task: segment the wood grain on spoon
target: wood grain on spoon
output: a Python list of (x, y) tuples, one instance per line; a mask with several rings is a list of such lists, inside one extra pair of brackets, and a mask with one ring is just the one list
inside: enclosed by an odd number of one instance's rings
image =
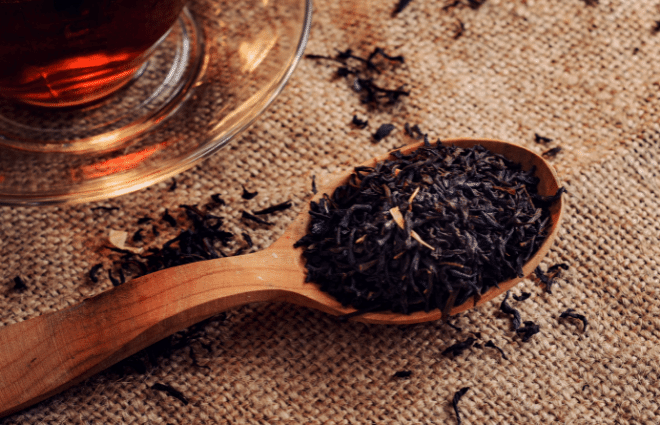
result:
[[(314, 284), (305, 283), (305, 270), (301, 248), (294, 249), (292, 244), (306, 234), (310, 218), (306, 208), (278, 240), (267, 249), (253, 254), (194, 263), (163, 270), (135, 279), (65, 310), (47, 314), (0, 329), (0, 415), (10, 414), (51, 396), (174, 333), (221, 312), (250, 303), (282, 301), (316, 309), (335, 315), (351, 314), (355, 309), (344, 307)], [(523, 166), (527, 170), (536, 167), (536, 176), (540, 178), (538, 192), (545, 196), (554, 195), (559, 188), (559, 181), (552, 167), (539, 156), (524, 148), (500, 141), (477, 139), (453, 139), (442, 143), (465, 147), (480, 144), (494, 153), (498, 153)], [(442, 313), (437, 310), (428, 313), (418, 312), (407, 315), (384, 312), (367, 313), (353, 318), (358, 321), (383, 324), (407, 324), (438, 320)], [(551, 209), (552, 225), (547, 238), (533, 257), (522, 267), (526, 277), (534, 270), (548, 251), (559, 229), (563, 207), (561, 199)], [(522, 279), (511, 279), (484, 293), (476, 305), (484, 304), (514, 286)], [(320, 190), (316, 199), (345, 182), (353, 169)], [(452, 315), (476, 306), (473, 299), (452, 309)], [(400, 149), (404, 154), (418, 148), (419, 144)], [(370, 166), (388, 157), (384, 156), (362, 164)]]

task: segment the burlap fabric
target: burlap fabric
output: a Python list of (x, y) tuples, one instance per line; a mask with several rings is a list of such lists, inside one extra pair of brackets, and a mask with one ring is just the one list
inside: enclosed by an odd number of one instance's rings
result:
[[(311, 177), (323, 178), (391, 148), (412, 142), (403, 134), (404, 123), (417, 124), (434, 139), (467, 136), (497, 138), (517, 143), (539, 152), (558, 146), (563, 150), (552, 160), (568, 192), (566, 218), (557, 241), (541, 267), (565, 261), (571, 267), (548, 294), (537, 281), (528, 278), (512, 292), (532, 292), (530, 300), (512, 303), (525, 319), (539, 323), (541, 332), (525, 343), (511, 331), (510, 317), (497, 312), (501, 299), (453, 319), (461, 331), (440, 323), (398, 327), (342, 323), (332, 316), (289, 305), (254, 305), (227, 312), (202, 326), (188, 343), (98, 375), (50, 399), (3, 420), (3, 424), (93, 424), (386, 423), (454, 424), (451, 396), (462, 387), (470, 388), (458, 405), (464, 424), (660, 424), (660, 334), (659, 221), (658, 178), (660, 95), (660, 35), (653, 32), (660, 14), (655, 2), (639, 1), (521, 0), (488, 0), (479, 8), (436, 1), (415, 0), (399, 15), (391, 17), (396, 1), (316, 1), (308, 53), (332, 55), (347, 48), (365, 56), (376, 46), (405, 57), (405, 64), (385, 71), (382, 83), (392, 88), (404, 83), (411, 93), (396, 108), (368, 109), (344, 79), (334, 77), (338, 64), (304, 59), (289, 84), (270, 109), (227, 148), (177, 178), (177, 189), (169, 191), (170, 182), (98, 204), (39, 208), (1, 208), (0, 320), (3, 326), (73, 305), (112, 286), (104, 274), (96, 285), (87, 278), (91, 265), (108, 260), (103, 246), (109, 228), (135, 232), (137, 218), (176, 210), (179, 204), (204, 204), (211, 193), (221, 193), (228, 204), (219, 210), (232, 233), (248, 232), (259, 251), (274, 242), (311, 196)], [(254, 225), (240, 219), (241, 210), (263, 207), (291, 198), (294, 208), (271, 217), (273, 226)], [(491, 339), (507, 354), (504, 360), (496, 350), (473, 348), (453, 359), (441, 354), (446, 347), (478, 332), (482, 343)], [(398, 130), (379, 144), (371, 142), (371, 134), (382, 123), (394, 123)], [(586, 315), (590, 324), (584, 332), (579, 321), (557, 319), (568, 307)], [(172, 386), (186, 395), (188, 405), (151, 387), (157, 382)], [(353, 114), (370, 121), (363, 131), (349, 125)], [(23, 292), (13, 290), (13, 276), (22, 276), (29, 288)], [(260, 193), (251, 201), (241, 199), (241, 184)], [(534, 133), (554, 139), (548, 145), (536, 144)], [(148, 245), (155, 246), (173, 236), (165, 231)], [(410, 378), (393, 378), (395, 371), (412, 371)], [(91, 210), (98, 205), (119, 207), (114, 211)]]

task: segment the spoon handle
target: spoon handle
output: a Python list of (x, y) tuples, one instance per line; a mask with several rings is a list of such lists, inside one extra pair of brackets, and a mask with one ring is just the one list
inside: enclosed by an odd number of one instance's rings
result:
[(247, 255), (200, 262), (163, 270), (133, 280), (69, 308), (0, 328), (0, 416), (10, 414), (51, 396), (174, 333), (223, 311), (249, 303), (282, 299), (296, 303), (304, 303), (303, 297), (294, 292), (303, 285), (304, 273), (299, 254), (290, 248), (286, 250), (271, 249)]

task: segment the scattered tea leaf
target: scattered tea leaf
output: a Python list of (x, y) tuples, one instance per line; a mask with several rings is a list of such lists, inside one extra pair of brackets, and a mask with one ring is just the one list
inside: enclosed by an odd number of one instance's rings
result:
[(535, 133), (535, 142), (541, 144), (547, 144), (553, 141), (553, 139), (539, 135), (538, 133)]
[(145, 229), (138, 229), (133, 235), (131, 239), (134, 242), (140, 242), (143, 240), (142, 231)]
[(489, 341), (485, 343), (485, 347), (493, 348), (499, 351), (503, 359), (508, 360), (504, 352), (501, 348), (496, 345), (495, 345), (493, 341)]
[(455, 40), (459, 39), (464, 33), (465, 29), (465, 27), (464, 23), (460, 20), (458, 20), (456, 26), (456, 30), (452, 38)]
[(98, 272), (102, 269), (103, 265), (102, 263), (99, 263), (95, 265), (90, 269), (88, 274), (90, 279), (93, 283), (98, 283)]
[(389, 135), (392, 131), (396, 129), (396, 127), (392, 124), (382, 124), (373, 135), (373, 139), (377, 142), (381, 141), (383, 139)]
[(142, 217), (137, 220), (137, 224), (139, 225), (147, 223), (152, 221), (153, 220), (152, 218), (148, 216), (143, 216), (145, 217)]
[(556, 279), (559, 275), (562, 270), (568, 270), (569, 266), (565, 263), (560, 263), (549, 267), (546, 273), (543, 272), (539, 266), (534, 270), (534, 274), (541, 282), (545, 284), (545, 289), (547, 293), (552, 293), (552, 287)]
[(500, 306), (500, 310), (505, 313), (513, 315), (512, 322), (513, 331), (517, 331), (521, 323), (521, 316), (519, 311), (509, 305), (507, 301), (511, 292), (507, 290), (505, 297)]
[(119, 208), (117, 207), (110, 207), (102, 206), (99, 206), (91, 208), (92, 211), (103, 211), (110, 212), (119, 210)]
[(26, 284), (24, 280), (19, 276), (15, 276), (13, 279), (14, 284), (13, 289), (19, 292), (22, 292), (28, 289)]
[(578, 313), (575, 313), (574, 309), (570, 308), (560, 314), (559, 318), (563, 318), (561, 319), (568, 318), (577, 319), (583, 322), (583, 332), (585, 332), (587, 328), (588, 324), (588, 320), (587, 320), (586, 316)]
[(214, 194), (210, 196), (213, 202), (221, 206), (227, 205), (226, 204), (226, 203), (220, 196), (220, 194)]
[(119, 268), (118, 271), (119, 275), (119, 279), (115, 278), (113, 275), (112, 270), (108, 270), (108, 276), (113, 286), (117, 287), (125, 283), (125, 275), (123, 271), (123, 269)]
[(412, 376), (412, 371), (406, 370), (402, 371), (398, 371), (392, 376), (395, 378), (408, 378)]
[(367, 127), (368, 125), (368, 120), (362, 120), (357, 117), (357, 115), (354, 115), (352, 119), (352, 124), (354, 125), (358, 128), (363, 129)]
[(533, 335), (537, 334), (540, 330), (540, 326), (531, 321), (525, 321), (523, 327), (517, 329), (517, 333), (522, 336), (522, 342), (528, 342)]
[(394, 17), (400, 13), (410, 4), (412, 0), (399, 0), (395, 8), (392, 13), (392, 17)]
[(181, 401), (184, 405), (188, 405), (189, 403), (187, 399), (181, 391), (177, 390), (171, 386), (166, 384), (159, 383), (155, 383), (151, 388), (159, 391), (164, 392), (173, 397)]
[(250, 192), (243, 186), (242, 187), (243, 191), (241, 197), (246, 200), (250, 200), (257, 196), (258, 195), (258, 191)]
[(242, 218), (250, 220), (255, 222), (259, 224), (268, 225), (273, 224), (256, 216), (245, 211), (242, 211)]
[(163, 216), (162, 215), (162, 220), (164, 221), (172, 227), (177, 227), (177, 223), (176, 219), (172, 216), (170, 214), (168, 210), (169, 209), (166, 209)]
[(286, 201), (275, 205), (273, 205), (262, 210), (257, 211), (252, 214), (257, 215), (264, 215), (269, 214), (280, 211), (286, 210), (290, 208), (291, 208), (292, 204), (290, 200)]
[(373, 60), (377, 57), (381, 57), (386, 59), (390, 62), (405, 63), (404, 57), (400, 55), (389, 55), (382, 48), (376, 47), (366, 59), (354, 54), (350, 48), (343, 51), (339, 51), (335, 57), (331, 57), (322, 55), (308, 54), (304, 56), (309, 59), (322, 60), (330, 60), (342, 64), (337, 70), (337, 75), (349, 79), (350, 85), (355, 93), (359, 93), (363, 103), (368, 104), (375, 107), (396, 104), (402, 96), (408, 96), (410, 93), (401, 86), (395, 89), (387, 89), (380, 86), (374, 81), (374, 77), (382, 72), (380, 68)]
[[(660, 20), (657, 20), (651, 30), (651, 32), (654, 34), (658, 34), (656, 33), (660, 32)], [(636, 53), (640, 50), (637, 48), (637, 52), (633, 52)]]
[(464, 387), (457, 391), (454, 395), (452, 400), (452, 404), (454, 411), (456, 415), (457, 423), (459, 425), (461, 424), (460, 413), (459, 414), (458, 404), (460, 400), (470, 388), (471, 387)]
[(475, 10), (481, 7), (486, 1), (487, 0), (468, 0), (468, 3), (469, 7)]
[(253, 242), (249, 234), (248, 234), (244, 232), (243, 231), (242, 235), (247, 244), (249, 248), (252, 248), (253, 246)]
[(473, 346), (476, 341), (476, 339), (472, 337), (468, 337), (466, 340), (456, 343), (450, 346), (443, 351), (442, 355), (455, 357), (463, 353), (464, 351)]
[(545, 158), (553, 158), (557, 156), (557, 155), (562, 149), (562, 148), (558, 146), (553, 148), (552, 148), (542, 153), (542, 156)]
[(407, 122), (404, 126), (405, 133), (410, 137), (416, 140), (420, 140), (424, 138), (425, 134), (421, 131), (420, 126), (416, 124), (412, 126), (408, 123)]
[(513, 295), (512, 297), (517, 301), (524, 301), (531, 297), (531, 293), (527, 292), (522, 292), (521, 295)]

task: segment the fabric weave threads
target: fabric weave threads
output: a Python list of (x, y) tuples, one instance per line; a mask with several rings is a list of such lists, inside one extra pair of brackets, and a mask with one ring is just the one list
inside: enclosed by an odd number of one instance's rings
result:
[[(471, 387), (459, 403), (462, 424), (643, 424), (660, 422), (660, 272), (660, 209), (658, 169), (660, 155), (659, 36), (651, 32), (660, 13), (653, 2), (601, 0), (593, 7), (580, 0), (489, 0), (476, 10), (461, 5), (444, 10), (440, 2), (415, 0), (395, 18), (390, 15), (397, 1), (315, 1), (314, 20), (307, 53), (330, 55), (347, 48), (366, 57), (375, 46), (405, 58), (405, 64), (390, 68), (381, 76), (388, 87), (404, 84), (411, 94), (394, 107), (374, 110), (362, 104), (344, 79), (334, 78), (337, 64), (304, 59), (273, 106), (229, 146), (177, 178), (177, 188), (170, 192), (171, 180), (123, 197), (86, 205), (31, 208), (0, 207), (0, 324), (7, 325), (70, 306), (112, 287), (105, 273), (95, 285), (86, 276), (90, 268), (108, 257), (101, 246), (109, 228), (133, 233), (141, 216), (157, 218), (183, 204), (204, 204), (217, 192), (228, 204), (216, 208), (238, 240), (245, 230), (259, 251), (275, 241), (311, 197), (312, 175), (320, 185), (328, 176), (412, 140), (404, 135), (404, 123), (417, 124), (431, 139), (455, 137), (497, 138), (521, 144), (540, 153), (557, 145), (564, 149), (552, 160), (567, 190), (565, 219), (557, 240), (541, 267), (565, 261), (570, 265), (548, 295), (536, 281), (527, 278), (512, 293), (532, 292), (530, 299), (512, 303), (525, 319), (539, 324), (541, 331), (525, 343), (510, 330), (510, 319), (497, 310), (502, 298), (451, 319), (461, 332), (438, 322), (402, 327), (342, 323), (322, 313), (285, 304), (254, 305), (233, 310), (207, 323), (190, 345), (147, 363), (147, 372), (111, 369), (24, 411), (0, 420), (0, 424), (216, 424), (455, 423), (451, 398), (460, 388)], [(453, 359), (440, 355), (445, 348), (477, 332), (481, 345), (490, 340), (504, 350), (507, 361), (494, 349), (472, 348)], [(294, 207), (268, 217), (272, 227), (241, 221), (241, 209), (256, 210), (291, 199)], [(568, 307), (588, 316), (589, 328), (557, 318)], [(173, 386), (186, 396), (188, 405), (151, 388), (156, 382)], [(372, 143), (371, 134), (384, 123), (393, 123), (398, 129), (380, 143)], [(157, 246), (175, 234), (164, 226), (153, 242)], [(22, 292), (12, 290), (14, 276), (22, 276), (28, 288)], [(362, 130), (350, 124), (354, 114), (370, 123)], [(391, 379), (400, 369), (413, 371), (408, 380)], [(259, 196), (243, 201), (241, 183)], [(534, 133), (554, 139), (548, 145), (535, 143)], [(117, 211), (90, 210), (96, 206), (117, 206)], [(464, 25), (463, 33), (455, 39), (458, 22)]]

